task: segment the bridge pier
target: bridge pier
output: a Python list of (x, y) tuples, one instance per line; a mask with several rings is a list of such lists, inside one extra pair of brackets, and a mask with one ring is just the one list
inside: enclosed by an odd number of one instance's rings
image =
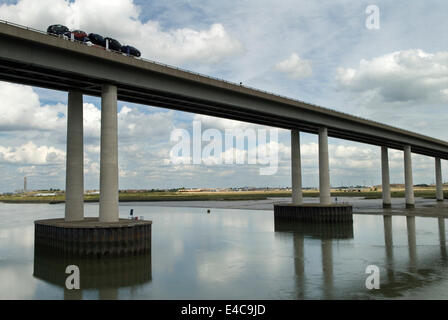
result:
[(107, 84), (102, 87), (101, 128), (100, 186), (99, 218), (84, 218), (83, 201), (84, 188), (83, 177), (83, 106), (82, 93), (77, 91), (70, 91), (68, 98), (67, 129), (67, 159), (65, 219), (49, 219), (35, 221), (35, 247), (50, 251), (62, 256), (98, 257), (136, 255), (148, 253), (151, 249), (151, 221), (119, 219), (118, 204), (118, 139), (117, 106), (117, 86)]
[(99, 222), (119, 222), (118, 201), (118, 130), (117, 107), (117, 87), (106, 83), (102, 88), (101, 115), (101, 140), (100, 163), (100, 189)]
[(331, 204), (330, 182), (329, 167), (328, 141), (328, 131), (326, 127), (320, 127), (319, 130), (319, 181), (320, 203), (322, 205), (327, 205)]
[(301, 204), (303, 201), (302, 189), (301, 168), (300, 140), (300, 132), (297, 130), (291, 130), (291, 165), (292, 187), (292, 204)]
[(390, 184), (389, 167), (388, 152), (388, 148), (382, 145), (381, 150), (381, 157), (382, 179), (382, 192), (383, 204), (383, 208), (391, 208), (391, 201)]
[(406, 208), (414, 208), (415, 206), (414, 193), (413, 186), (412, 167), (412, 163), (411, 146), (407, 145), (404, 148), (404, 158), (405, 188)]
[(441, 159), (437, 157), (435, 159), (435, 166), (436, 186), (436, 195), (437, 201), (442, 201), (444, 200), (443, 187), (442, 177), (441, 164)]
[(77, 91), (69, 91), (68, 96), (67, 121), (67, 136), (66, 171), (66, 188), (65, 217), (65, 221), (79, 221), (84, 219), (84, 173), (83, 162), (84, 158), (83, 151), (83, 97), (81, 92)]
[(345, 204), (332, 204), (330, 194), (329, 162), (328, 145), (328, 135), (327, 128), (321, 128), (319, 131), (319, 174), (320, 204), (308, 203), (303, 203), (303, 195), (301, 189), (301, 175), (300, 152), (300, 134), (298, 130), (291, 130), (291, 147), (292, 203), (288, 204), (282, 203), (274, 204), (274, 220), (291, 223), (297, 222), (306, 223), (327, 224), (352, 223), (353, 219), (352, 214), (352, 206)]

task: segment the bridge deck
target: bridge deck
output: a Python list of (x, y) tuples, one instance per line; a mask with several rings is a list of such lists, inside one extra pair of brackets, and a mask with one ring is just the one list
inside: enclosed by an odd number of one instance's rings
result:
[(197, 74), (142, 59), (131, 58), (124, 55), (52, 36), (10, 24), (0, 23), (0, 80), (65, 91), (77, 89), (88, 95), (101, 96), (101, 86), (105, 83), (117, 84), (119, 100), (243, 121), (287, 129), (298, 129), (304, 132), (317, 133), (319, 128), (323, 126), (328, 127), (328, 136), (402, 150), (405, 145), (411, 145), (412, 152), (420, 154), (448, 159), (448, 143), (444, 141), (314, 105)]

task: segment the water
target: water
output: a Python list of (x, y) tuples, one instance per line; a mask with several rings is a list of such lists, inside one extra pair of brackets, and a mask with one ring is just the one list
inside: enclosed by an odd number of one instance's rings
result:
[[(354, 226), (330, 230), (313, 227), (274, 225), (273, 211), (238, 209), (212, 209), (209, 215), (206, 208), (159, 207), (155, 204), (125, 203), (120, 205), (120, 217), (127, 218), (130, 208), (134, 208), (134, 214), (153, 221), (152, 240), (152, 255), (143, 257), (107, 260), (82, 260), (48, 257), (34, 251), (34, 220), (59, 217), (63, 217), (64, 205), (30, 204), (0, 204), (0, 299), (237, 299), (441, 299), (448, 299), (448, 293), (445, 289), (448, 282), (445, 222), (444, 218), (396, 216), (385, 218), (381, 215), (354, 215)], [(65, 267), (70, 264), (79, 265), (81, 274), (81, 291), (64, 291)], [(377, 265), (380, 270), (380, 290), (366, 290), (365, 282), (368, 275), (365, 271), (368, 265)], [(98, 216), (98, 203), (85, 205), (86, 216)]]

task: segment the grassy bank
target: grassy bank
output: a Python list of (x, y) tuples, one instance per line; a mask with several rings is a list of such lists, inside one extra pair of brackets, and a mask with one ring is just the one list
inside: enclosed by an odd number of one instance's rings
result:
[[(191, 192), (187, 193), (183, 192), (158, 192), (136, 193), (119, 193), (119, 202), (158, 201), (209, 201), (232, 200), (261, 200), (269, 198), (282, 197), (290, 197), (292, 192), (280, 191), (242, 191), (238, 192)], [(0, 196), (0, 202), (9, 203), (61, 203), (65, 201), (65, 195), (48, 196), (12, 195), (8, 196)], [(334, 190), (330, 193), (334, 197), (362, 197), (366, 199), (380, 199), (382, 196), (381, 191), (347, 192)], [(418, 189), (414, 191), (416, 197), (435, 198), (435, 189)], [(319, 197), (319, 192), (310, 190), (304, 190), (303, 197)], [(99, 195), (85, 195), (85, 202), (99, 202)], [(395, 198), (404, 198), (404, 190), (391, 191), (391, 196)], [(448, 198), (448, 193), (446, 190), (445, 197)]]

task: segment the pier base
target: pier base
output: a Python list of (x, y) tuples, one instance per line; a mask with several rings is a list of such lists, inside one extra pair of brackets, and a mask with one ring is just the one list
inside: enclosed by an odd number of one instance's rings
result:
[(151, 253), (151, 221), (121, 219), (117, 222), (100, 222), (98, 218), (86, 218), (81, 221), (66, 221), (63, 219), (52, 219), (35, 221), (35, 247), (43, 247), (66, 256), (93, 257), (99, 257), (114, 256), (116, 257)]
[(323, 223), (353, 222), (352, 208), (352, 205), (342, 204), (330, 204), (326, 205), (316, 204), (303, 204), (299, 205), (289, 204), (274, 204), (274, 216), (275, 220), (298, 222)]

